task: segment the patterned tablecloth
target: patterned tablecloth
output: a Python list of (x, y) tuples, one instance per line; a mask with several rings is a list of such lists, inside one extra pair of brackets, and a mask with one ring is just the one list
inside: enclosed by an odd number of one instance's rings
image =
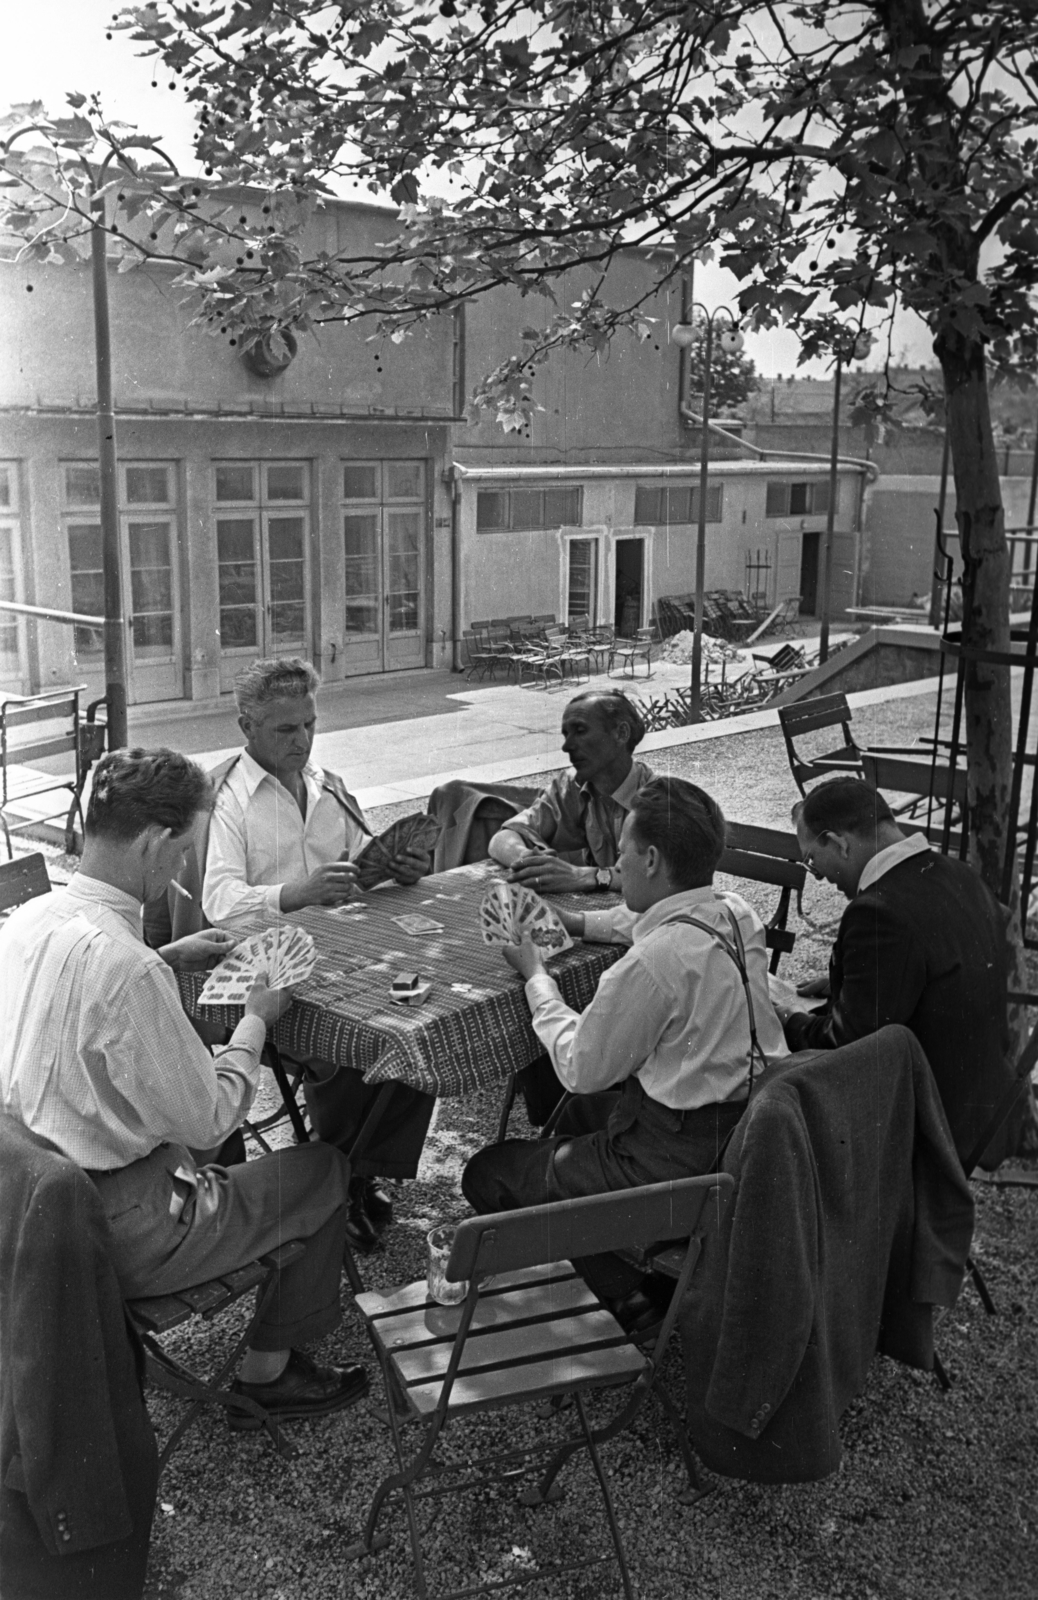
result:
[[(462, 1095), (504, 1079), (543, 1053), (531, 1025), (522, 980), (506, 965), (499, 948), (484, 945), (478, 926), (478, 906), (487, 882), (504, 874), (493, 862), (486, 862), (422, 879), (413, 887), (386, 886), (341, 909), (310, 908), (290, 917), (313, 935), (318, 957), (313, 974), (297, 991), (293, 1006), (277, 1024), (275, 1039), (280, 1048), (297, 1059), (317, 1058), (358, 1068), (372, 1084), (396, 1079), (436, 1095)], [(568, 1004), (582, 1011), (594, 994), (600, 973), (623, 955), (622, 947), (576, 943), (573, 949), (551, 958), (548, 966)], [(192, 1014), (233, 1027), (241, 1009), (197, 1006), (205, 974), (178, 975), (184, 1005)], [(398, 1005), (389, 998), (390, 982), (399, 971), (417, 971), (433, 984), (427, 999), (417, 1006)], [(443, 925), (441, 931), (410, 935), (391, 920), (406, 914), (425, 916)], [(592, 901), (586, 894), (547, 897), (562, 908), (584, 911)], [(618, 895), (597, 894), (592, 898), (596, 910), (617, 903)]]

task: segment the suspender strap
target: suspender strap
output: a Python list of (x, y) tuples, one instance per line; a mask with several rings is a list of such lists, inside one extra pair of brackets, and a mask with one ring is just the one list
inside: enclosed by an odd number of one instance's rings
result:
[(373, 838), (372, 830), (367, 823), (359, 806), (354, 798), (346, 789), (340, 777), (335, 773), (327, 769), (322, 769), (322, 786), (325, 791), (331, 794), (346, 813), (369, 838)]
[(716, 940), (735, 964), (741, 979), (747, 1008), (750, 1038), (748, 1098), (752, 1092), (755, 1060), (759, 1061), (762, 1071), (767, 1065), (767, 1059), (760, 1045), (756, 1029), (755, 1014), (746, 960), (744, 943), (737, 919), (729, 906), (724, 907), (733, 933), (731, 940), (720, 930), (701, 920), (691, 916), (684, 916), (667, 919), (672, 923), (680, 922), (696, 927)]

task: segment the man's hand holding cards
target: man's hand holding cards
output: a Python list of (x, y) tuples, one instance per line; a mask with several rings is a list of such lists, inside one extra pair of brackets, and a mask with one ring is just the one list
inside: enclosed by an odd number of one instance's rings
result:
[(519, 945), (529, 939), (546, 957), (572, 948), (572, 940), (554, 910), (530, 890), (521, 885), (498, 881), (489, 885), (482, 898), (479, 913), (482, 936), (486, 944)]

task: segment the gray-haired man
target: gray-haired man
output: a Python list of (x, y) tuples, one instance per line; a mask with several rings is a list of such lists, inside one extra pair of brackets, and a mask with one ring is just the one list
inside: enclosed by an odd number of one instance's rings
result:
[[(260, 661), (237, 676), (236, 695), (246, 746), (230, 765), (213, 775), (219, 787), (208, 838), (202, 906), (211, 923), (233, 928), (258, 915), (275, 916), (313, 906), (339, 906), (353, 895), (356, 873), (353, 861), (371, 834), (361, 809), (336, 774), (322, 770), (310, 759), (316, 727), (318, 676), (310, 663), (294, 657)], [(391, 1202), (374, 1177), (414, 1177), (434, 1104), (432, 1097), (399, 1084), (366, 1151), (355, 1163), (350, 1192), (350, 1238), (355, 1248), (369, 1251), (392, 1216)], [(376, 1095), (357, 1070), (314, 1060), (309, 1062), (304, 1094), (319, 1137), (348, 1151)], [(413, 883), (430, 869), (429, 856), (406, 853), (395, 858), (390, 870), (398, 883)]]

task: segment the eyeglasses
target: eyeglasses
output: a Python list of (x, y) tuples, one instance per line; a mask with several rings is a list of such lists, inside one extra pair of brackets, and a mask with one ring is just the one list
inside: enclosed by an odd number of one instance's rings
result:
[(811, 846), (806, 850), (802, 851), (801, 860), (813, 877), (821, 879), (823, 875), (815, 864), (813, 857), (814, 850), (829, 836), (826, 830), (816, 836)]

